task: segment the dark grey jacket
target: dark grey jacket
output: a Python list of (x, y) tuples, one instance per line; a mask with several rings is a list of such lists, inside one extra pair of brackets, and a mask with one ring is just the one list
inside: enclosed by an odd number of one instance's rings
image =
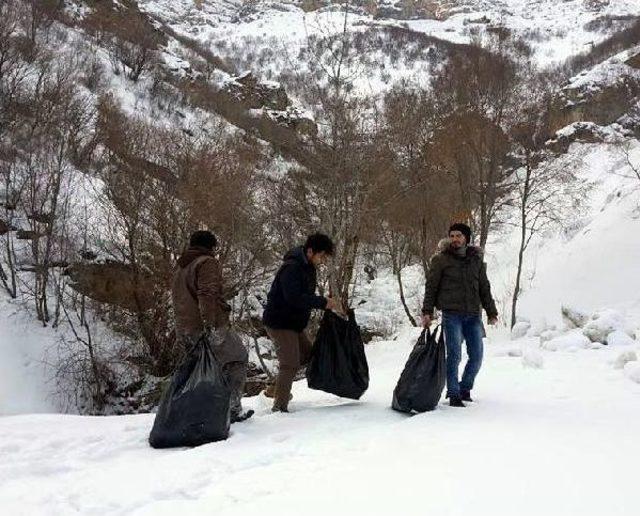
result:
[(431, 258), (426, 281), (425, 294), (422, 312), (426, 315), (432, 315), (435, 307), (443, 311), (452, 311), (471, 314), (475, 313), (480, 314), (483, 307), (489, 317), (497, 317), (498, 313), (493, 299), (481, 248), (469, 246), (465, 257), (456, 255), (453, 249), (444, 241), (446, 245), (442, 246), (440, 251)]

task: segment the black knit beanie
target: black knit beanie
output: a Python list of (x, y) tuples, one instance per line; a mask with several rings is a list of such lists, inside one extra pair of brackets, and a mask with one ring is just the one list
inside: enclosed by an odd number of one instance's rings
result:
[(465, 237), (466, 239), (466, 243), (469, 244), (471, 243), (471, 228), (467, 225), (463, 223), (456, 223), (452, 225), (451, 225), (449, 229), (449, 234), (453, 231), (458, 231), (462, 233)]

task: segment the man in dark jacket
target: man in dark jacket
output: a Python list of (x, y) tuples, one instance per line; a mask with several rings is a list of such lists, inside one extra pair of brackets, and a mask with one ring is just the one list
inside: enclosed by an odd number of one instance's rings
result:
[(231, 390), (231, 422), (239, 422), (253, 415), (253, 411), (243, 412), (241, 403), (246, 377), (248, 354), (239, 336), (229, 328), (229, 318), (230, 308), (224, 298), (224, 288), (220, 264), (213, 253), (218, 241), (210, 231), (196, 231), (191, 235), (189, 247), (178, 260), (172, 284), (172, 296), (176, 327), (176, 335), (184, 350), (189, 350), (202, 335), (213, 340), (213, 349)]
[(339, 302), (331, 298), (327, 298), (314, 294), (317, 286), (316, 268), (324, 263), (333, 254), (334, 244), (328, 236), (317, 233), (308, 237), (304, 246), (294, 248), (286, 254), (269, 291), (263, 321), (269, 336), (275, 344), (279, 365), (279, 370), (276, 382), (273, 411), (288, 412), (288, 404), (293, 380), (300, 367), (307, 364), (310, 358), (312, 345), (304, 331), (309, 321), (312, 309), (339, 310)]
[[(467, 225), (459, 223), (451, 226), (449, 230), (449, 238), (441, 242), (440, 251), (432, 257), (427, 276), (423, 310), (423, 326), (427, 327), (432, 323), (434, 307), (442, 311), (442, 321), (447, 352), (447, 396), (450, 400), (450, 405), (457, 407), (465, 407), (463, 401), (471, 401), (471, 391), (481, 366), (483, 351), (483, 329), (480, 310), (485, 309), (490, 325), (496, 324), (498, 313), (492, 295), (481, 248), (470, 245), (471, 229)], [(460, 382), (458, 375), (458, 370), (461, 359), (461, 346), (463, 338), (466, 342), (468, 360)]]

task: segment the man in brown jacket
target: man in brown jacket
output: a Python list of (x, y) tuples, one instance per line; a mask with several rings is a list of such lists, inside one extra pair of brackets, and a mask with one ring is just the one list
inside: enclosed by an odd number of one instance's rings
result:
[(190, 349), (204, 333), (212, 339), (215, 354), (231, 389), (231, 422), (243, 421), (252, 415), (253, 411), (243, 412), (241, 403), (246, 377), (248, 354), (239, 336), (229, 328), (230, 307), (224, 299), (224, 288), (220, 264), (214, 254), (214, 250), (217, 245), (217, 238), (210, 231), (196, 231), (191, 235), (189, 247), (178, 260), (172, 286), (172, 296), (176, 327), (176, 335), (178, 340), (186, 350)]

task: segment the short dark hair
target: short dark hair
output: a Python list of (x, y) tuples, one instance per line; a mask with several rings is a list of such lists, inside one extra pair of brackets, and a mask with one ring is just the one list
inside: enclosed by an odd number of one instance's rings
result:
[(454, 231), (458, 231), (462, 233), (465, 237), (467, 245), (471, 243), (471, 239), (472, 233), (471, 228), (467, 224), (461, 223), (455, 223), (450, 226), (448, 234)]
[(203, 247), (210, 250), (214, 249), (217, 245), (217, 239), (213, 233), (209, 231), (205, 230), (200, 230), (192, 233), (190, 240), (190, 247)]
[(311, 249), (315, 253), (324, 252), (329, 255), (334, 255), (334, 244), (332, 240), (327, 235), (320, 233), (313, 233), (315, 234), (309, 235), (304, 245), (304, 250)]

